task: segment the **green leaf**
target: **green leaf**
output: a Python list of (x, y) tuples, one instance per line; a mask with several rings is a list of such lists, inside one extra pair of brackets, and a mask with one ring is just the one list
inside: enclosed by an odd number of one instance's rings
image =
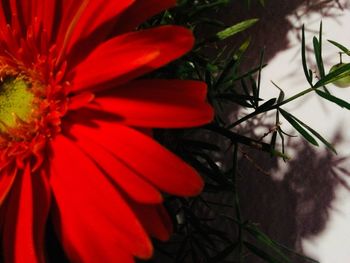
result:
[(304, 260), (305, 261), (307, 261), (313, 263), (320, 263), (320, 262), (309, 257), (303, 255), (299, 253), (294, 250), (287, 247), (283, 245), (278, 243), (279, 242), (274, 241), (275, 245), (288, 252), (295, 255), (296, 256)]
[[(292, 118), (302, 126), (308, 130), (310, 132), (317, 138), (328, 148), (336, 154), (338, 154), (337, 153), (333, 145), (330, 143), (324, 138), (316, 131), (300, 120), (294, 116), (291, 115)], [(329, 94), (321, 91), (323, 93), (327, 95)], [(318, 92), (317, 90), (316, 92)]]
[(215, 97), (218, 99), (224, 99), (234, 103), (236, 103), (244, 107), (251, 108), (253, 108), (252, 104), (249, 102), (247, 101), (251, 101), (252, 97), (253, 98), (252, 96), (248, 96), (236, 94), (220, 94)]
[(350, 74), (350, 63), (346, 64), (343, 65), (345, 66), (342, 66), (329, 73), (319, 80), (314, 86), (314, 88), (317, 88), (333, 82), (344, 77), (345, 76), (343, 75)]
[[(336, 155), (337, 153), (335, 149), (331, 143), (330, 143), (325, 139), (317, 132), (306, 124), (302, 122), (302, 121), (298, 119), (294, 116), (292, 117), (301, 125), (309, 131), (317, 138), (328, 148), (334, 152)], [(328, 95), (328, 93), (323, 92), (323, 93)]]
[(253, 253), (262, 259), (269, 263), (287, 263), (285, 262), (281, 261), (273, 256), (266, 253), (266, 252), (252, 244), (244, 241), (244, 245)]
[(259, 3), (263, 6), (265, 6), (265, 0), (259, 0)]
[(231, 131), (229, 129), (212, 124), (203, 127), (221, 135), (227, 138), (233, 142), (234, 143), (238, 143), (246, 145), (256, 149), (270, 153), (271, 151), (271, 145), (263, 142), (258, 141), (253, 139), (239, 134)]
[(302, 61), (303, 68), (305, 76), (310, 85), (312, 86), (312, 76), (309, 72), (307, 65), (306, 58), (306, 52), (305, 35), (305, 28), (303, 24), (302, 29), (302, 45), (301, 49)]
[(273, 99), (270, 99), (264, 103), (256, 109), (256, 112), (262, 112), (266, 111), (272, 107), (275, 103), (276, 102), (276, 98), (271, 98)]
[(257, 84), (255, 80), (252, 76), (249, 76), (249, 79), (251, 83), (251, 86), (254, 99), (254, 103), (253, 104), (256, 109), (259, 105), (259, 92)]
[(254, 236), (256, 240), (260, 242), (262, 244), (270, 248), (282, 259), (284, 263), (291, 263), (290, 259), (282, 252), (280, 250), (275, 244), (273, 240), (269, 238), (266, 234), (259, 230), (256, 226), (252, 225), (247, 225), (245, 228), (245, 230), (249, 232), (252, 236)]
[(328, 40), (328, 42), (329, 42), (338, 48), (342, 51), (349, 56), (350, 56), (350, 50), (349, 50), (344, 46), (339, 43), (336, 42), (331, 40)]
[[(262, 69), (264, 57), (264, 51), (265, 53), (264, 48), (261, 52), (260, 59), (259, 67), (258, 76), (258, 81), (257, 86), (258, 94), (260, 94), (261, 77), (261, 75)], [(258, 102), (257, 101), (257, 106), (259, 106)]]
[(314, 51), (317, 65), (321, 78), (325, 76), (324, 64), (323, 64), (321, 44), (315, 36), (313, 39), (313, 41)]
[(284, 99), (285, 98), (285, 94), (283, 90), (276, 84), (272, 81), (271, 81), (274, 86), (278, 89), (280, 90), (280, 92), (279, 96), (277, 100), (277, 103), (281, 103)]
[(280, 112), (285, 119), (301, 134), (307, 141), (316, 146), (318, 146), (318, 144), (316, 140), (300, 125), (294, 116), (287, 112), (282, 109), (279, 109)]
[(251, 39), (249, 38), (247, 39), (243, 42), (243, 43), (238, 49), (236, 53), (234, 55), (234, 59), (236, 60), (240, 60), (242, 56), (246, 51), (250, 45)]
[(343, 108), (350, 110), (350, 103), (347, 102), (339, 98), (325, 92), (318, 90), (316, 90), (316, 93), (323, 98), (332, 102)]
[[(260, 66), (255, 68), (254, 68), (250, 70), (242, 75), (236, 77), (232, 80), (235, 81), (240, 80), (249, 76), (252, 75), (260, 70)], [(266, 64), (265, 64), (261, 67), (264, 68), (268, 65)]]
[(216, 35), (218, 39), (223, 40), (234, 35), (247, 29), (252, 26), (258, 22), (258, 19), (248, 19), (225, 29), (217, 33)]

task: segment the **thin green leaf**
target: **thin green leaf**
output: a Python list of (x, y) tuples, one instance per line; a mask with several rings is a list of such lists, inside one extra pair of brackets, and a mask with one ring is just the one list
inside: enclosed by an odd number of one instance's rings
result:
[(258, 19), (254, 19), (256, 18), (252, 19), (249, 19), (241, 22), (225, 29), (224, 30), (217, 33), (216, 36), (219, 40), (223, 40), (236, 34), (245, 30), (249, 28), (258, 22)]
[(316, 90), (316, 93), (323, 98), (334, 103), (343, 108), (350, 110), (350, 103), (347, 102), (339, 98), (327, 93), (320, 90)]
[(274, 86), (278, 89), (280, 90), (280, 92), (279, 96), (277, 100), (277, 103), (279, 103), (283, 101), (285, 97), (285, 94), (283, 90), (276, 84), (272, 81), (271, 81)]
[(263, 6), (265, 6), (265, 0), (259, 0), (259, 3)]
[(350, 56), (350, 50), (349, 50), (344, 46), (337, 42), (330, 40), (327, 41), (329, 42), (338, 48), (342, 51), (347, 55)]
[(321, 50), (321, 45), (318, 41), (316, 37), (314, 37), (313, 40), (314, 51), (316, 60), (316, 62), (320, 75), (320, 76), (322, 79), (325, 75), (325, 73)]
[(286, 263), (291, 263), (290, 259), (276, 246), (273, 240), (269, 238), (266, 234), (259, 230), (256, 226), (252, 225), (247, 225), (245, 228), (245, 230), (249, 232), (252, 236), (254, 236), (256, 240), (260, 242), (262, 244), (272, 249), (280, 258), (284, 260), (283, 262)]
[(350, 63), (346, 64), (329, 73), (319, 80), (314, 86), (314, 88), (317, 88), (333, 82), (343, 77), (347, 74), (350, 74)]
[(304, 260), (314, 263), (320, 263), (320, 262), (313, 259), (309, 257), (308, 257), (296, 252), (296, 251), (285, 246), (275, 241), (272, 242), (274, 242), (276, 246), (278, 246), (282, 249), (288, 252), (297, 256), (298, 257), (303, 259)]
[(303, 68), (305, 76), (310, 85), (312, 86), (312, 77), (313, 76), (309, 75), (309, 71), (307, 66), (306, 57), (306, 52), (305, 35), (305, 28), (303, 24), (302, 29), (302, 45), (301, 49), (302, 61)]
[[(255, 67), (257, 68), (252, 68), (254, 69), (250, 70), (247, 72), (233, 79), (233, 81), (235, 81), (240, 80), (249, 76), (259, 71), (260, 69), (260, 67)], [(261, 67), (264, 68), (268, 65), (266, 64), (265, 64)]]
[(234, 59), (236, 60), (240, 60), (242, 56), (246, 51), (250, 45), (250, 43), (251, 39), (249, 38), (247, 39), (246, 39), (243, 43), (238, 49), (236, 53), (234, 55)]
[(220, 94), (215, 97), (218, 99), (222, 99), (230, 101), (234, 103), (236, 103), (244, 107), (251, 108), (253, 108), (253, 105), (249, 102), (247, 101), (250, 101), (252, 97), (251, 96), (247, 96), (236, 94)]
[(257, 108), (259, 103), (259, 92), (257, 84), (255, 80), (252, 76), (249, 76), (249, 77), (251, 84), (254, 100), (254, 103), (253, 104), (255, 108)]
[[(260, 94), (261, 77), (261, 75), (262, 69), (264, 57), (264, 48), (261, 52), (260, 59), (259, 67), (258, 76), (258, 81), (257, 86), (258, 94)], [(259, 106), (259, 102), (257, 102), (257, 106)]]
[[(309, 131), (317, 138), (328, 148), (334, 152), (336, 155), (337, 153), (333, 145), (330, 143), (324, 138), (316, 131), (300, 120), (298, 119), (294, 116), (292, 116), (297, 122)], [(323, 92), (321, 92), (327, 95), (328, 95), (327, 93)], [(316, 92), (318, 92), (317, 90)]]
[(244, 241), (244, 245), (253, 253), (262, 259), (269, 263), (286, 263), (282, 261), (281, 261), (273, 256), (266, 253), (266, 252), (252, 244)]
[(263, 112), (269, 109), (275, 104), (276, 100), (276, 98), (271, 98), (273, 99), (270, 99), (264, 103), (256, 109), (256, 112)]
[(272, 150), (275, 150), (276, 144), (277, 135), (277, 131), (274, 131), (271, 138), (270, 145), (272, 146)]
[(307, 141), (316, 146), (318, 146), (318, 144), (317, 142), (304, 128), (296, 121), (294, 116), (287, 112), (282, 109), (279, 109), (280, 112), (285, 119), (301, 134)]

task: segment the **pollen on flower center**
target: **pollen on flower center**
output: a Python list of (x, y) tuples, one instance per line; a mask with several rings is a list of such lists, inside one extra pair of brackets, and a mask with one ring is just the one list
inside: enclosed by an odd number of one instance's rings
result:
[(20, 166), (26, 161), (30, 160), (33, 164), (32, 169), (33, 171), (39, 168), (43, 162), (44, 158), (43, 150), (48, 141), (61, 132), (61, 119), (67, 111), (67, 106), (68, 102), (67, 91), (69, 82), (61, 82), (60, 75), (64, 75), (64, 69), (59, 68), (56, 73), (56, 69), (52, 68), (53, 63), (55, 57), (54, 50), (46, 56), (37, 55), (34, 62), (28, 63), (25, 61), (20, 61), (12, 57), (0, 56), (0, 150), (2, 154), (0, 157), (0, 171), (13, 163)]
[(5, 131), (7, 127), (15, 127), (18, 121), (27, 121), (30, 117), (32, 110), (32, 104), (34, 97), (30, 90), (30, 86), (23, 78), (19, 77), (11, 77), (4, 77), (0, 84), (0, 130)]

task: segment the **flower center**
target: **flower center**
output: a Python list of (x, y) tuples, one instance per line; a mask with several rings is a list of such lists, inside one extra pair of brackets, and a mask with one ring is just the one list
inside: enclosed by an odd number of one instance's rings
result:
[(19, 77), (11, 77), (13, 76), (3, 78), (0, 84), (0, 130), (5, 131), (8, 126), (12, 128), (16, 127), (17, 123), (22, 121), (28, 122), (32, 112), (32, 104), (34, 97), (30, 90), (30, 86), (23, 78)]

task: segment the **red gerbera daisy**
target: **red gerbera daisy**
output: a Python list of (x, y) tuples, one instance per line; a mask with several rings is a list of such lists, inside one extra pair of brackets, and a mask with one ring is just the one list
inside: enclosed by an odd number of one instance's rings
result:
[(183, 196), (199, 194), (203, 182), (193, 169), (161, 146), (144, 132), (153, 128), (171, 128), (196, 126), (209, 122), (212, 117), (212, 109), (205, 103), (206, 91), (205, 84), (196, 81), (135, 79), (148, 72), (164, 65), (187, 52), (193, 46), (193, 37), (189, 31), (181, 27), (167, 26), (136, 32), (130, 32), (145, 19), (175, 4), (175, 0), (1, 0), (0, 7), (0, 194), (3, 255), (5, 262), (45, 262), (44, 229), (50, 211), (62, 245), (71, 262), (133, 262), (133, 257), (148, 258), (152, 255), (152, 247), (148, 235), (167, 240), (171, 229), (171, 224), (162, 205), (162, 192)]

